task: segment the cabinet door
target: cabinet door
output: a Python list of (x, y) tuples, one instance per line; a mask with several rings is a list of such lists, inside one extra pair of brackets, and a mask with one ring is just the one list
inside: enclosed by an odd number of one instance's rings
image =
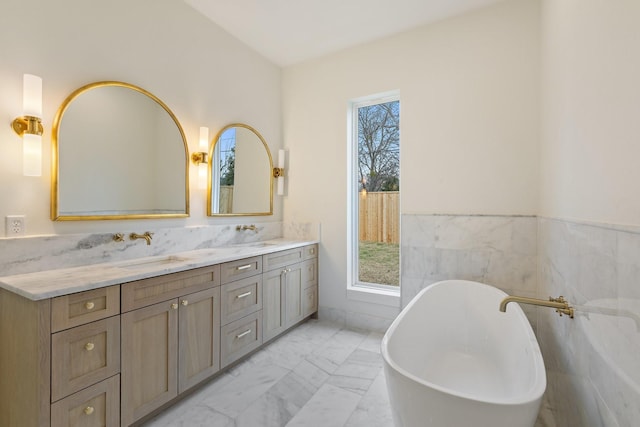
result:
[(284, 309), (285, 303), (285, 286), (284, 288), (286, 270), (274, 270), (263, 275), (263, 341), (265, 342), (285, 331), (285, 313)]
[(179, 362), (178, 388), (180, 393), (207, 378), (219, 370), (220, 366), (220, 286), (180, 298), (179, 319)]
[(121, 334), (122, 340), (121, 349), (122, 353), (121, 364), (121, 420), (123, 426), (127, 426), (177, 396), (178, 300), (174, 299), (122, 314), (121, 322), (122, 328)]
[(285, 311), (285, 324), (287, 328), (302, 320), (304, 318), (303, 307), (303, 263), (298, 263), (287, 267), (286, 280), (286, 287), (285, 294), (286, 298)]

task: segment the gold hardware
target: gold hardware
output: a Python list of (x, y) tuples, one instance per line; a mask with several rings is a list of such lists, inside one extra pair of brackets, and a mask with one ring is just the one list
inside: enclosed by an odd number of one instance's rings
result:
[(113, 240), (116, 242), (122, 242), (126, 239), (124, 239), (124, 234), (122, 233), (117, 233), (113, 235)]
[(94, 309), (95, 305), (94, 302), (88, 302), (85, 304), (85, 308), (88, 310), (90, 310)]
[(237, 295), (236, 298), (239, 299), (244, 298), (251, 295), (253, 293), (251, 291), (241, 294)]
[(207, 159), (208, 157), (207, 153), (203, 152), (195, 152), (191, 154), (191, 159), (194, 164), (198, 165), (202, 163), (207, 163)]
[(188, 304), (188, 300), (182, 300), (181, 302), (182, 306), (187, 306)]
[(542, 306), (553, 308), (555, 308), (557, 313), (561, 316), (564, 314), (568, 315), (570, 318), (574, 318), (574, 308), (569, 305), (568, 301), (566, 301), (562, 295), (557, 298), (549, 297), (549, 301), (545, 300), (525, 297), (512, 296), (508, 296), (501, 301), (499, 308), (500, 312), (506, 312), (506, 307), (508, 303), (513, 302)]
[(284, 177), (285, 171), (285, 169), (284, 168), (274, 167), (273, 170), (273, 177), (276, 178)]
[(246, 265), (240, 266), (236, 268), (236, 270), (241, 271), (241, 270), (245, 270), (252, 267), (254, 265), (252, 264), (248, 264)]
[(148, 232), (148, 231), (141, 235), (134, 233), (130, 233), (129, 238), (131, 239), (129, 240), (141, 239), (145, 239), (148, 246), (149, 245), (151, 244), (151, 240), (154, 233)]
[(251, 333), (253, 331), (250, 329), (238, 335), (236, 335), (236, 339), (239, 339)]
[(249, 230), (256, 231), (257, 229), (258, 228), (254, 225), (252, 224), (250, 225), (240, 225), (236, 226), (236, 230), (238, 231), (243, 230)]
[(176, 303), (172, 303), (171, 305), (171, 309), (178, 309), (178, 304)]
[(93, 414), (94, 410), (94, 407), (89, 406), (85, 408), (84, 408), (83, 412), (87, 415), (89, 415)]
[(31, 116), (23, 116), (15, 119), (12, 123), (12, 129), (21, 137), (25, 134), (39, 135), (43, 135), (43, 127), (41, 123), (41, 119), (37, 117)]
[(311, 248), (310, 250), (310, 254), (315, 254), (315, 248)]
[(95, 347), (96, 346), (92, 343), (86, 343), (88, 344), (84, 344), (86, 345), (84, 346), (87, 351), (92, 351)]

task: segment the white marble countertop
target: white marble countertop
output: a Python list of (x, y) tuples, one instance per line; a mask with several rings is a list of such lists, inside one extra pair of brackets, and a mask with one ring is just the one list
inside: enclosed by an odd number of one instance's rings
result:
[(10, 291), (32, 300), (40, 300), (108, 286), (207, 266), (299, 247), (319, 242), (315, 240), (302, 240), (274, 239), (266, 241), (201, 249), (164, 255), (139, 258), (123, 261), (95, 264), (78, 267), (40, 271), (31, 273), (0, 277), (0, 288)]

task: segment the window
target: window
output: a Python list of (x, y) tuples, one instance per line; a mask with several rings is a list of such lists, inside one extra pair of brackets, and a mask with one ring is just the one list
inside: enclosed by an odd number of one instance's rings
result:
[(362, 99), (354, 102), (351, 109), (351, 166), (350, 205), (351, 227), (349, 246), (352, 257), (351, 268), (352, 282), (353, 286), (399, 291), (400, 281), (400, 102), (397, 94)]

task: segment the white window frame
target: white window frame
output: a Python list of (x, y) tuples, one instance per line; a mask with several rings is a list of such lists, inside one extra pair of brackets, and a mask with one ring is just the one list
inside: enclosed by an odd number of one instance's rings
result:
[[(395, 101), (401, 101), (399, 91), (391, 91), (355, 99), (349, 103), (347, 116), (348, 164), (348, 187), (347, 191), (348, 197), (347, 209), (348, 219), (347, 248), (349, 256), (348, 267), (347, 295), (348, 299), (390, 306), (399, 307), (400, 301), (401, 284), (397, 286), (372, 283), (360, 282), (358, 278), (359, 272), (359, 253), (358, 249), (359, 233), (358, 209), (359, 205), (359, 183), (357, 178), (358, 164), (358, 108)], [(399, 184), (402, 188), (402, 179)]]

